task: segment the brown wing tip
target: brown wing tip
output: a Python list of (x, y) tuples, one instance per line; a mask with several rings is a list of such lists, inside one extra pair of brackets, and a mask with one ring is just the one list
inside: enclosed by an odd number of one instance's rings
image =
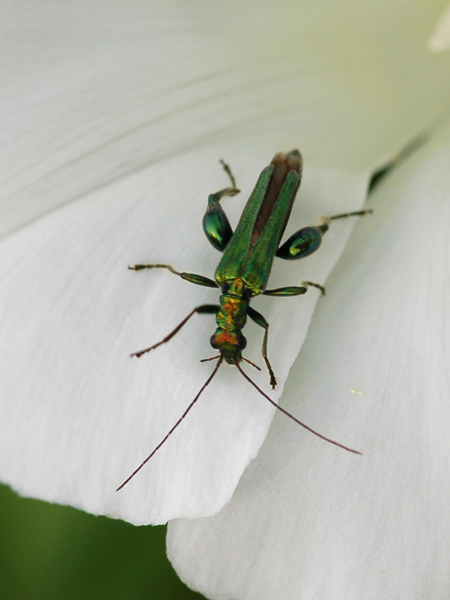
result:
[(296, 171), (297, 173), (301, 173), (303, 161), (301, 153), (298, 149), (294, 149), (288, 152), (280, 152), (275, 155), (271, 162), (271, 164), (275, 166), (275, 168), (284, 170), (288, 172), (292, 170)]

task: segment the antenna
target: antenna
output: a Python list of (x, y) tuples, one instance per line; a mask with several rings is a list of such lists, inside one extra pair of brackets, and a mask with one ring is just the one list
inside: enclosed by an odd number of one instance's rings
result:
[(197, 401), (204, 390), (209, 384), (212, 380), (216, 374), (223, 360), (223, 356), (220, 356), (218, 361), (213, 370), (211, 374), (193, 400), (180, 418), (163, 439), (150, 454), (129, 477), (115, 490), (120, 491), (144, 466), (153, 456), (157, 451), (161, 447), (180, 424), (192, 408)]
[(261, 395), (267, 399), (270, 403), (283, 413), (290, 418), (299, 425), (318, 437), (332, 444), (352, 453), (362, 455), (362, 453), (356, 450), (350, 448), (329, 438), (328, 438), (312, 429), (312, 428), (303, 423), (287, 411), (280, 406), (265, 393), (261, 390), (259, 386), (244, 372), (237, 362), (236, 366), (245, 379), (254, 387), (259, 391)]

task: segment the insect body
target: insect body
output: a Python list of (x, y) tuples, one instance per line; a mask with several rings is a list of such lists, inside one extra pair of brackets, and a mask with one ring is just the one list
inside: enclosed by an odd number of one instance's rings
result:
[(178, 426), (215, 375), (222, 361), (236, 366), (241, 373), (265, 398), (297, 423), (322, 438), (349, 451), (358, 453), (314, 431), (279, 406), (256, 385), (240, 366), (241, 361), (251, 362), (242, 355), (247, 343), (242, 331), (248, 317), (264, 329), (262, 355), (268, 369), (271, 388), (275, 389), (277, 382), (267, 354), (268, 331), (269, 325), (264, 316), (250, 306), (250, 300), (260, 294), (279, 297), (287, 297), (305, 294), (310, 286), (317, 287), (324, 295), (325, 289), (319, 284), (305, 280), (302, 285), (270, 289), (266, 287), (275, 256), (287, 260), (295, 260), (306, 257), (317, 250), (332, 220), (353, 216), (361, 216), (373, 211), (366, 210), (323, 217), (318, 225), (305, 227), (296, 232), (280, 245), (301, 180), (302, 158), (298, 149), (285, 153), (281, 152), (275, 155), (270, 165), (263, 170), (247, 203), (234, 233), (220, 202), (222, 198), (236, 195), (239, 191), (229, 166), (221, 162), (233, 185), (209, 196), (207, 209), (203, 218), (203, 230), (210, 243), (223, 254), (215, 273), (215, 280), (193, 273), (179, 272), (170, 265), (162, 264), (138, 264), (128, 268), (138, 271), (144, 269), (165, 268), (185, 280), (198, 285), (221, 289), (220, 305), (202, 305), (194, 308), (180, 324), (160, 342), (132, 355), (138, 357), (170, 340), (194, 314), (212, 314), (216, 316), (217, 327), (210, 340), (211, 346), (219, 351), (218, 355), (209, 360), (218, 359), (215, 368), (185, 412), (163, 440), (146, 459), (118, 489), (122, 488), (148, 461)]

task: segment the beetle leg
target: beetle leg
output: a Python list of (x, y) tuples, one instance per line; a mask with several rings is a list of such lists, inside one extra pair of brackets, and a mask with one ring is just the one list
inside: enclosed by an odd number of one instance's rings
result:
[(227, 245), (233, 234), (233, 232), (227, 216), (219, 201), (225, 196), (233, 196), (240, 192), (235, 188), (226, 188), (209, 196), (207, 209), (204, 215), (202, 223), (203, 229), (206, 236), (210, 243), (218, 250), (222, 252)]
[(325, 295), (326, 292), (325, 287), (319, 284), (309, 281), (303, 281), (302, 283), (303, 287), (304, 285), (307, 289), (309, 285), (315, 287), (321, 291), (321, 296)]
[(263, 315), (251, 307), (247, 307), (247, 315), (257, 324), (262, 327), (265, 331), (262, 346), (262, 355), (269, 373), (270, 379), (270, 384), (273, 390), (276, 388), (277, 382), (276, 377), (273, 370), (267, 355), (267, 351), (268, 333), (269, 324)]
[(355, 216), (362, 216), (374, 212), (369, 209), (335, 215), (331, 217), (321, 217), (319, 225), (305, 227), (296, 232), (288, 238), (288, 240), (281, 245), (276, 252), (276, 256), (288, 260), (294, 260), (306, 257), (315, 252), (321, 245), (323, 235), (328, 231), (331, 221), (333, 220)]
[(296, 286), (291, 286), (287, 287), (283, 287), (270, 290), (264, 290), (263, 295), (282, 297), (298, 296), (306, 293), (308, 288), (305, 286), (300, 287)]
[(132, 358), (134, 356), (139, 357), (144, 354), (169, 341), (186, 323), (193, 315), (197, 313), (202, 314), (216, 314), (220, 308), (218, 305), (200, 305), (192, 310), (179, 325), (161, 341), (147, 348), (137, 352), (131, 354)]
[(174, 274), (191, 283), (207, 287), (214, 288), (218, 288), (219, 286), (216, 282), (204, 276), (196, 274), (183, 272), (178, 272), (175, 268), (170, 265), (164, 264), (137, 264), (127, 267), (131, 270), (140, 271), (138, 270), (157, 268), (163, 268), (167, 269)]
[(325, 295), (325, 287), (319, 284), (313, 282), (307, 281), (303, 281), (301, 287), (297, 286), (291, 286), (278, 288), (270, 290), (266, 290), (262, 293), (265, 295), (280, 297), (285, 297), (296, 296), (301, 295), (306, 293), (308, 289), (308, 286), (313, 286), (321, 290), (322, 295)]
[(230, 166), (221, 159), (220, 162), (225, 172), (226, 172), (229, 177), (233, 188), (237, 189), (236, 182), (234, 175), (232, 173)]
[(334, 220), (342, 218), (346, 218), (352, 216), (364, 216), (367, 214), (372, 214), (374, 210), (370, 209), (366, 209), (366, 210), (357, 211), (353, 212), (345, 213), (340, 214), (329, 217), (329, 220)]
[(218, 250), (222, 252), (227, 245), (233, 234), (233, 232), (227, 216), (220, 203), (221, 199), (224, 197), (234, 196), (241, 191), (237, 189), (235, 179), (228, 164), (221, 160), (220, 162), (230, 179), (232, 187), (223, 189), (209, 196), (207, 209), (202, 222), (204, 233), (211, 244)]
[(305, 227), (296, 232), (288, 238), (288, 240), (281, 245), (276, 252), (276, 256), (288, 260), (294, 260), (308, 256), (318, 249), (322, 241), (322, 236), (328, 228), (328, 224), (323, 224), (318, 226), (311, 226)]

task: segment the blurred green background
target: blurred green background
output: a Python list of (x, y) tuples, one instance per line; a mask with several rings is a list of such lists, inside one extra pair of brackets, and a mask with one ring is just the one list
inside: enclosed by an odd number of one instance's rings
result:
[(0, 486), (0, 599), (5, 600), (64, 600), (68, 599), (99, 600), (133, 600), (137, 599), (168, 600), (204, 600), (203, 596), (188, 589), (178, 578), (166, 557), (165, 548), (166, 527), (135, 527), (124, 522), (101, 517), (95, 517), (72, 508), (19, 497), (6, 486)]

